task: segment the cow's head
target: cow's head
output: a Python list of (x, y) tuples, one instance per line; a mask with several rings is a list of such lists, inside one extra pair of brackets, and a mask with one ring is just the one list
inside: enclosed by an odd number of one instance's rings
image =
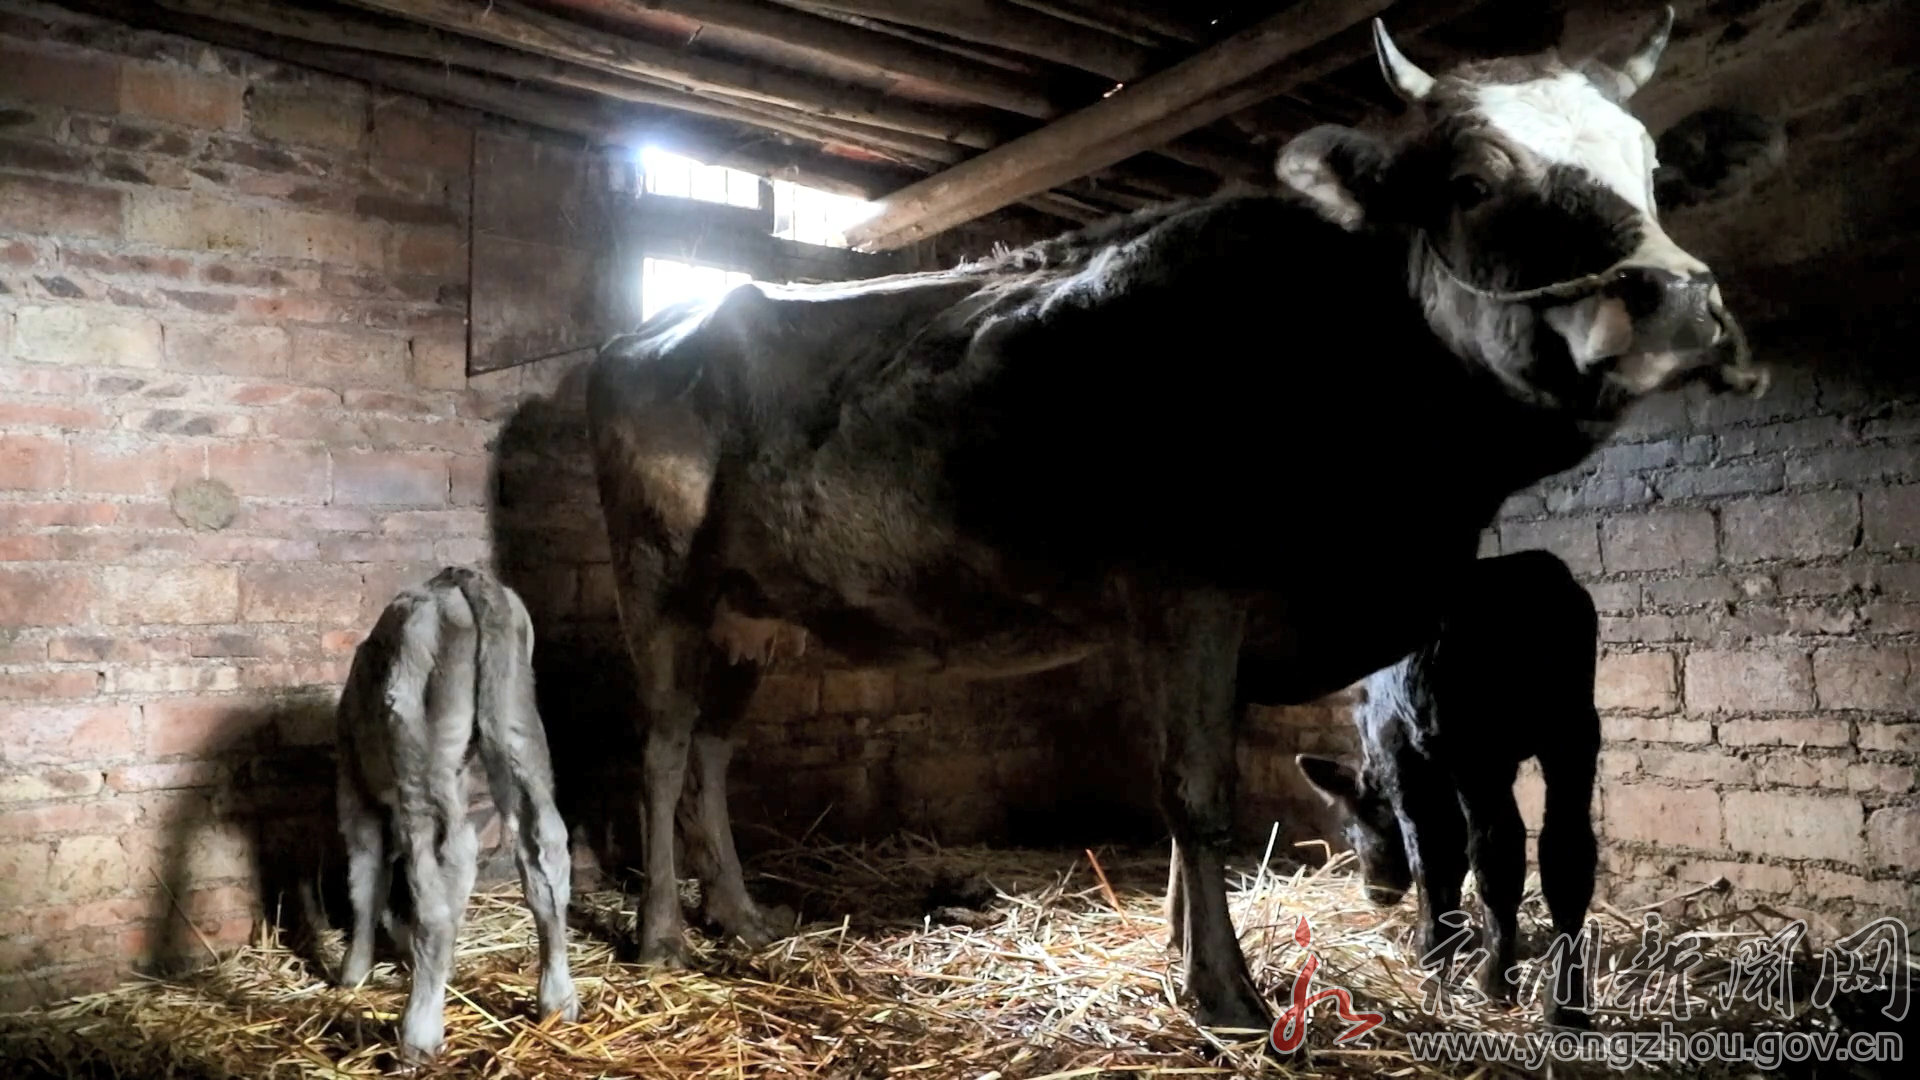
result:
[[(1667, 237), (1656, 210), (1656, 145), (1623, 103), (1651, 77), (1673, 24), (1670, 7), (1651, 32), (1618, 58), (1567, 63), (1554, 54), (1468, 63), (1435, 78), (1402, 55), (1378, 19), (1373, 23), (1378, 61), (1393, 89), (1410, 104), (1408, 130), (1390, 138), (1330, 125), (1306, 132), (1283, 148), (1276, 168), (1283, 183), (1305, 196), (1327, 217), (1350, 229), (1393, 230), (1409, 237), (1412, 286), (1436, 332), (1461, 356), (1483, 363), (1521, 394), (1605, 421), (1646, 393), (1693, 378), (1758, 394), (1766, 385), (1708, 267)], [(1670, 167), (1661, 173), (1662, 187), (1685, 182)], [(1758, 154), (1749, 144), (1733, 140), (1725, 152)], [(1694, 135), (1710, 140), (1719, 128), (1705, 127)], [(1701, 152), (1721, 169), (1725, 158)]]
[(1394, 808), (1386, 794), (1367, 780), (1364, 773), (1337, 759), (1301, 753), (1294, 758), (1306, 779), (1326, 801), (1340, 810), (1344, 838), (1360, 863), (1366, 894), (1375, 905), (1390, 906), (1399, 902), (1413, 882), (1403, 835)]

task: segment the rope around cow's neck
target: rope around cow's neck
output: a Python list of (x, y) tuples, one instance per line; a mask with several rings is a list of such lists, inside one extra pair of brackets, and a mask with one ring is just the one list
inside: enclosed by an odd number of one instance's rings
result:
[(1446, 277), (1457, 287), (1482, 298), (1498, 302), (1523, 302), (1546, 298), (1577, 300), (1591, 295), (1618, 277), (1625, 263), (1618, 263), (1602, 271), (1533, 288), (1520, 290), (1492, 290), (1472, 284), (1454, 270), (1433, 242), (1430, 234), (1423, 230), (1418, 235), (1427, 255)]

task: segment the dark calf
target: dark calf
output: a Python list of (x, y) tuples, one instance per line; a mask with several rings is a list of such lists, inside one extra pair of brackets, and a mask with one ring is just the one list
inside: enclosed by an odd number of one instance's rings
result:
[[(1365, 701), (1355, 709), (1365, 756), (1359, 769), (1335, 759), (1301, 754), (1297, 760), (1310, 783), (1344, 810), (1346, 838), (1360, 861), (1368, 894), (1377, 905), (1392, 905), (1418, 881), (1423, 956), (1433, 960), (1449, 934), (1438, 916), (1457, 908), (1468, 864), (1475, 870), (1489, 938), (1483, 986), (1491, 998), (1511, 1000), (1517, 912), (1525, 873), (1525, 831), (1512, 790), (1520, 762), (1537, 757), (1546, 785), (1545, 819), (1539, 846), (1542, 889), (1557, 932), (1576, 942), (1592, 891), (1597, 851), (1589, 811), (1600, 737), (1593, 695), (1598, 622), (1590, 596), (1559, 559), (1545, 552), (1529, 551), (1477, 562), (1445, 614), (1438, 638), (1365, 681)], [(1564, 1006), (1550, 994), (1549, 1018), (1561, 1024), (1581, 1023), (1587, 1002), (1578, 997), (1579, 981), (1563, 975)]]
[(534, 698), (532, 625), (521, 599), (485, 573), (448, 567), (422, 586), (400, 591), (358, 648), (337, 713), (339, 822), (348, 848), (350, 897), (354, 918), (340, 980), (351, 987), (365, 979), (373, 962), (373, 932), (398, 862), (410, 891), (412, 921), (384, 912), (395, 940), (412, 954), (411, 991), (401, 1024), (401, 1059), (414, 1064), (436, 1055), (444, 1037), (444, 1001), (457, 934), (475, 877), (479, 844), (467, 816), (466, 766), (478, 752), (507, 835), (513, 836), (524, 894), (534, 914), (541, 947), (540, 1010), (573, 1020), (579, 1011), (565, 951), (565, 915), (571, 883), (567, 833), (553, 802), (552, 764)]

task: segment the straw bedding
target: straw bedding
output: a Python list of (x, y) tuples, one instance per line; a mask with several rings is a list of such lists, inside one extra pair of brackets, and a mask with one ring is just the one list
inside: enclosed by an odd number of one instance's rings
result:
[[(697, 971), (660, 973), (627, 962), (636, 898), (618, 891), (577, 895), (571, 956), (584, 1010), (580, 1024), (539, 1026), (532, 1021), (535, 976), (532, 923), (512, 886), (474, 896), (448, 1001), (446, 1050), (421, 1076), (592, 1078), (730, 1076), (1000, 1080), (1301, 1074), (1488, 1077), (1519, 1074), (1508, 1065), (1415, 1061), (1408, 1049), (1408, 1029), (1538, 1030), (1539, 1009), (1476, 1008), (1439, 1021), (1420, 1012), (1422, 985), (1404, 947), (1413, 903), (1380, 912), (1363, 902), (1345, 856), (1314, 870), (1269, 860), (1247, 867), (1231, 900), (1256, 979), (1269, 1000), (1285, 1005), (1304, 952), (1293, 940), (1300, 916), (1310, 919), (1317, 988), (1348, 987), (1358, 1007), (1388, 1016), (1359, 1049), (1332, 1045), (1343, 1025), (1328, 1003), (1313, 1010), (1307, 1056), (1276, 1061), (1259, 1035), (1233, 1046), (1194, 1028), (1178, 1004), (1158, 896), (1165, 884), (1165, 851), (1072, 853), (953, 849), (906, 836), (871, 846), (799, 845), (754, 860), (749, 881), (759, 895), (791, 904), (803, 921), (797, 935), (753, 954), (695, 934)], [(340, 989), (265, 932), (251, 945), (194, 974), (170, 981), (146, 980), (0, 1022), (0, 1076), (239, 1077), (374, 1077), (394, 1071), (391, 1049), (405, 990), (404, 973), (382, 964), (362, 989)], [(1721, 911), (1709, 892), (1684, 901), (1709, 961), (1695, 972), (1700, 986), (1767, 920), (1755, 912)], [(1632, 949), (1640, 917), (1600, 906), (1610, 948)], [(1541, 901), (1530, 892), (1523, 913), (1523, 955), (1545, 939)], [(1707, 1016), (1705, 990), (1697, 987), (1694, 1026), (1739, 1026), (1739, 1017)], [(1605, 1064), (1554, 1064), (1555, 1075), (1608, 1075)], [(340, 955), (337, 935), (323, 943), (329, 965)]]

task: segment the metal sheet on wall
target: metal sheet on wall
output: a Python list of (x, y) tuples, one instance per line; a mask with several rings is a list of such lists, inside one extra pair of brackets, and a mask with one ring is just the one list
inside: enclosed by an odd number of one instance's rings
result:
[(636, 204), (629, 165), (597, 151), (484, 132), (477, 145), (474, 188), (469, 375), (500, 370), (563, 353), (594, 347), (639, 321), (639, 251), (633, 240)]

